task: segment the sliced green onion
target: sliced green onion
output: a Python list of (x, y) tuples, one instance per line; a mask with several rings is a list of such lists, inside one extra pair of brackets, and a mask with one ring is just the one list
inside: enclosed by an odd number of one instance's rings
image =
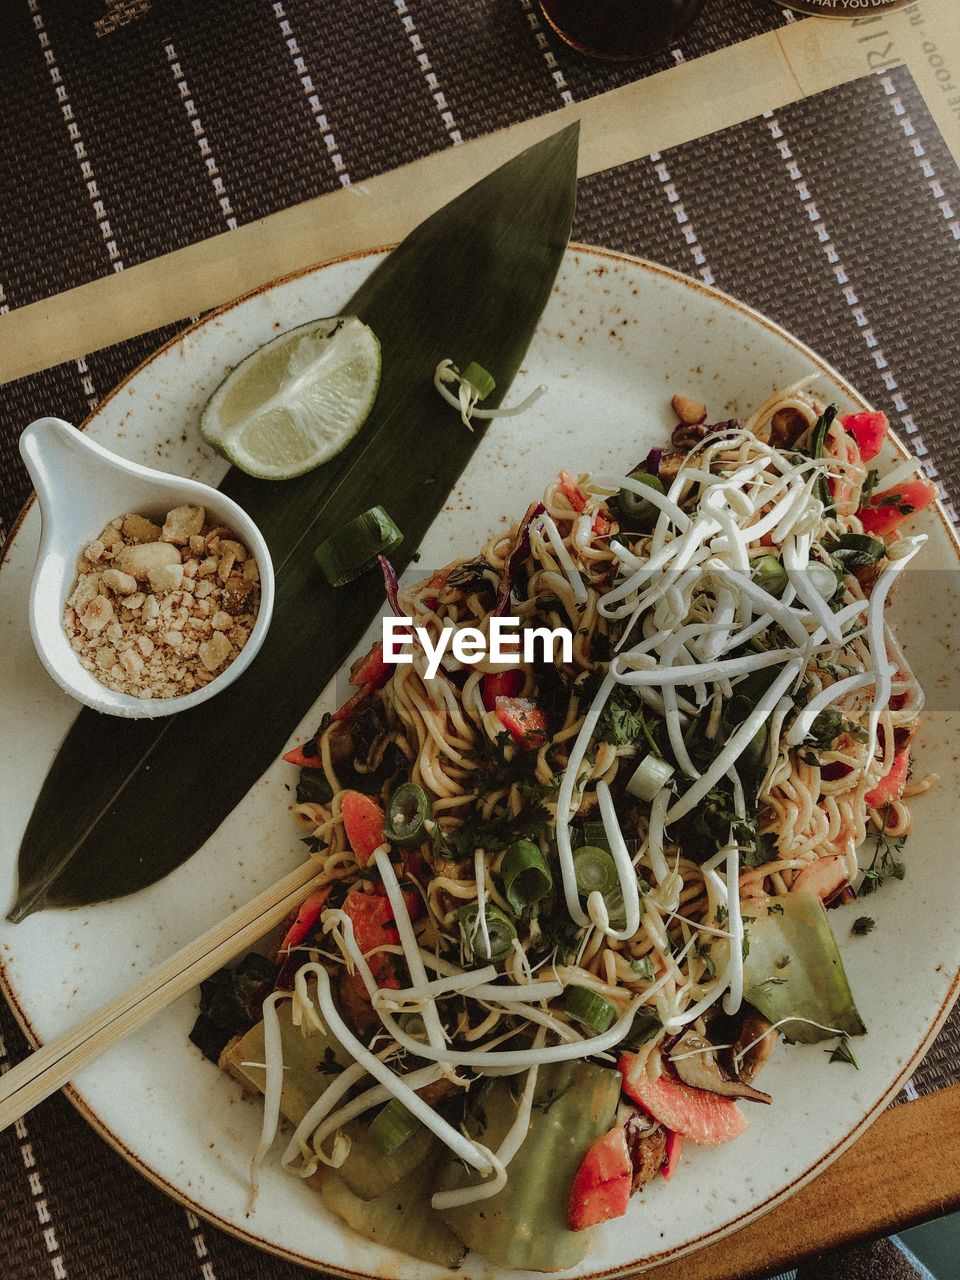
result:
[(390, 799), (384, 824), (384, 834), (387, 840), (400, 848), (416, 848), (428, 838), (427, 823), (432, 816), (432, 808), (430, 800), (424, 789), (416, 783), (404, 783), (396, 789)]
[(656, 1034), (662, 1029), (662, 1024), (656, 1013), (645, 1006), (636, 1011), (629, 1034), (621, 1043), (621, 1048), (636, 1052)]
[(613, 857), (609, 850), (593, 845), (586, 845), (573, 852), (574, 871), (577, 889), (581, 895), (586, 896), (593, 892), (598, 892), (605, 897), (619, 887), (619, 878)]
[(627, 783), (625, 788), (630, 794), (643, 801), (650, 802), (659, 791), (668, 783), (674, 772), (673, 765), (649, 753), (644, 758)]
[[(626, 911), (622, 891), (618, 883), (616, 888), (604, 895), (604, 902), (609, 923), (616, 929), (622, 929), (626, 923)], [(643, 910), (643, 900), (641, 895), (641, 915)]]
[(485, 912), (486, 933), (489, 940), (489, 948), (478, 918), (478, 907), (475, 903), (459, 909), (458, 916), (462, 934), (474, 957), (484, 961), (498, 961), (504, 959), (510, 952), (517, 934), (515, 924), (495, 905), (488, 905)]
[(395, 1097), (389, 1101), (377, 1114), (370, 1124), (368, 1131), (371, 1140), (382, 1155), (387, 1156), (395, 1152), (421, 1127), (421, 1122)]
[(551, 873), (539, 847), (530, 840), (519, 840), (509, 847), (500, 863), (500, 872), (506, 897), (512, 908), (519, 913), (539, 901), (551, 892), (553, 882)]
[(831, 403), (819, 417), (811, 430), (810, 449), (810, 457), (819, 458), (823, 456), (827, 432), (838, 413), (838, 407)]
[(752, 565), (752, 578), (755, 583), (768, 593), (778, 598), (782, 595), (788, 584), (788, 575), (780, 560), (771, 555), (765, 555), (755, 560)]
[(830, 547), (833, 559), (841, 564), (844, 570), (857, 567), (875, 565), (885, 555), (886, 547), (882, 541), (865, 534), (847, 533), (840, 536)]
[(314, 552), (315, 559), (332, 587), (338, 588), (356, 579), (376, 564), (379, 554), (387, 555), (403, 542), (403, 535), (383, 507), (375, 506), (352, 519), (329, 536)]
[(585, 820), (576, 827), (581, 838), (580, 843), (584, 845), (594, 845), (602, 849), (611, 850), (603, 823), (598, 821)]
[[(838, 406), (831, 404), (824, 411), (815, 424), (811, 432), (810, 455), (816, 459), (823, 458), (827, 433), (838, 412)], [(822, 473), (817, 480), (818, 496), (823, 504), (825, 512), (832, 512), (834, 504), (827, 479)]]
[[(620, 488), (618, 502), (621, 510), (632, 524), (645, 528), (652, 528), (659, 515), (659, 508), (642, 496), (627, 488)], [(665, 488), (657, 475), (642, 470), (630, 473), (629, 478), (640, 483), (661, 494), (665, 494)]]
[(565, 994), (562, 1007), (568, 1015), (599, 1033), (606, 1031), (613, 1023), (617, 1015), (615, 1006), (600, 995), (584, 987), (575, 986), (569, 988)]
[[(611, 852), (610, 844), (602, 822), (586, 820), (575, 825), (572, 830), (575, 845), (579, 847), (583, 845), (590, 845)], [(625, 835), (624, 841), (629, 852), (633, 855), (639, 850), (641, 842), (638, 837)]]
[(805, 569), (814, 588), (824, 601), (829, 601), (836, 592), (839, 584), (837, 574), (832, 567), (818, 561), (811, 561)]
[(407, 1036), (422, 1043), (427, 1043), (429, 1039), (424, 1018), (418, 1013), (401, 1014), (397, 1020), (402, 1029)]
[(495, 380), (489, 372), (476, 362), (470, 362), (461, 376), (463, 380), (471, 384), (477, 392), (478, 399), (482, 401), (493, 392), (496, 386)]

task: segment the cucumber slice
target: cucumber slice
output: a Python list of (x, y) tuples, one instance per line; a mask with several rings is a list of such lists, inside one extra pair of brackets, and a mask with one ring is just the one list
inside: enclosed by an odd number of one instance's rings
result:
[[(316, 1030), (305, 1036), (292, 1024), (290, 1003), (283, 1002), (278, 1009), (285, 1069), (281, 1097), (281, 1113), (294, 1126), (301, 1121), (329, 1081), (331, 1072), (349, 1064), (350, 1060), (336, 1039)], [(344, 1132), (351, 1140), (350, 1153), (338, 1172), (350, 1191), (364, 1200), (373, 1200), (403, 1181), (420, 1165), (429, 1161), (437, 1140), (423, 1127), (395, 1152), (386, 1157), (379, 1152), (369, 1135), (369, 1116), (360, 1117), (344, 1126)], [(244, 1036), (228, 1045), (220, 1059), (220, 1065), (243, 1084), (262, 1092), (265, 1084), (265, 1069), (256, 1065), (264, 1060), (263, 1024), (259, 1023)]]
[(431, 1164), (438, 1143), (432, 1133), (422, 1125), (396, 1150), (388, 1155), (382, 1154), (371, 1137), (369, 1129), (370, 1116), (368, 1115), (346, 1124), (343, 1131), (351, 1142), (350, 1152), (343, 1164), (336, 1172), (352, 1192), (366, 1202), (382, 1196), (411, 1176), (420, 1166)]
[[(791, 893), (744, 904), (744, 922), (749, 941), (749, 952), (744, 962), (744, 998), (773, 1024), (789, 1017), (809, 1019), (787, 1023), (782, 1030), (789, 1040), (810, 1043), (832, 1038), (837, 1031), (853, 1037), (867, 1031), (855, 1005), (836, 942), (820, 899), (811, 894)], [(810, 1023), (837, 1030), (831, 1034)]]
[[(350, 1064), (350, 1058), (332, 1036), (315, 1030), (306, 1035), (292, 1025), (290, 1002), (282, 1002), (277, 1009), (280, 1024), (285, 1068), (281, 1098), (281, 1112), (294, 1126), (301, 1121), (331, 1078), (331, 1074)], [(263, 1025), (260, 1021), (244, 1035), (228, 1044), (220, 1058), (220, 1066), (247, 1087), (264, 1092), (266, 1069), (255, 1064), (264, 1063), (264, 1044)]]
[[(316, 1178), (326, 1207), (359, 1234), (371, 1241), (445, 1268), (457, 1268), (466, 1253), (466, 1247), (430, 1207), (430, 1197), (433, 1189), (434, 1171), (430, 1164), (424, 1164), (390, 1192), (370, 1200), (361, 1199), (351, 1191), (337, 1174), (326, 1170)], [(402, 1269), (391, 1273), (402, 1276)]]
[[(580, 1061), (540, 1067), (529, 1134), (508, 1168), (509, 1184), (492, 1198), (439, 1212), (441, 1217), (462, 1240), (497, 1266), (544, 1271), (567, 1269), (581, 1262), (590, 1248), (593, 1230), (569, 1231), (566, 1222), (567, 1201), (575, 1174), (591, 1144), (611, 1127), (620, 1097), (621, 1081), (619, 1072)], [(468, 1131), (494, 1151), (499, 1146), (516, 1115), (517, 1103), (507, 1079), (495, 1079), (486, 1087), (471, 1092), (467, 1118)], [(446, 1189), (477, 1181), (475, 1172), (451, 1161), (443, 1170), (439, 1187)]]

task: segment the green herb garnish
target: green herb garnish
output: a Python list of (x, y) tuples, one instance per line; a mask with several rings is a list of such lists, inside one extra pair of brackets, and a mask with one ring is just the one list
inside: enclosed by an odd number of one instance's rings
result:
[(842, 1062), (853, 1066), (859, 1071), (859, 1065), (852, 1052), (847, 1036), (843, 1036), (837, 1045), (833, 1050), (823, 1050), (828, 1053), (830, 1062)]
[(866, 870), (858, 892), (861, 896), (874, 892), (890, 879), (902, 880), (905, 875), (905, 865), (895, 856), (903, 850), (906, 837), (892, 838), (886, 834), (886, 827), (889, 817), (889, 806), (884, 812), (883, 824), (876, 837), (874, 854), (870, 865)]

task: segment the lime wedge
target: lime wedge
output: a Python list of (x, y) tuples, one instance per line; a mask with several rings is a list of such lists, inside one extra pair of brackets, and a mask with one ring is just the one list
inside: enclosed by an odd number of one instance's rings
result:
[(319, 319), (285, 332), (258, 349), (233, 369), (215, 391), (201, 413), (200, 427), (202, 438), (242, 471), (263, 479), (287, 479), (305, 473), (337, 455), (359, 431), (374, 404), (380, 380), (380, 345), (373, 331), (355, 316)]

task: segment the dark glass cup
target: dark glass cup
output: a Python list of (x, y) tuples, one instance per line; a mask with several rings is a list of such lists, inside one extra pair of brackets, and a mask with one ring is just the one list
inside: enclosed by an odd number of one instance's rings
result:
[(668, 47), (702, 11), (706, 0), (539, 0), (548, 23), (563, 40), (579, 52), (595, 57), (613, 61), (626, 61), (647, 56)]
[(879, 16), (883, 13), (916, 5), (917, 0), (773, 0), (779, 6), (788, 8), (805, 15), (842, 19), (867, 18)]

